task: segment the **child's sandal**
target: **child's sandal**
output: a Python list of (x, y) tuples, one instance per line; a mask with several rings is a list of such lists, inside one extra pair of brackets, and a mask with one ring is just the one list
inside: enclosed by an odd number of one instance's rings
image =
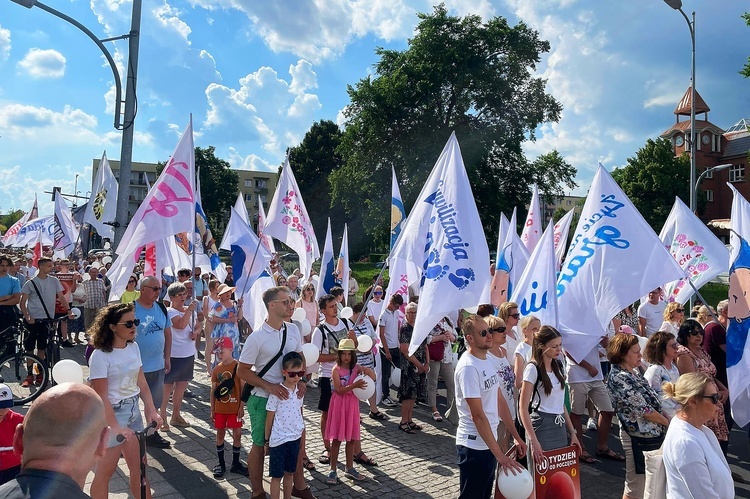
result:
[(331, 471), (328, 475), (326, 479), (326, 483), (330, 485), (334, 485), (338, 483), (337, 472), (335, 471)]
[(404, 423), (399, 424), (398, 428), (405, 433), (409, 434), (413, 434), (415, 433), (411, 428), (408, 422), (404, 422)]

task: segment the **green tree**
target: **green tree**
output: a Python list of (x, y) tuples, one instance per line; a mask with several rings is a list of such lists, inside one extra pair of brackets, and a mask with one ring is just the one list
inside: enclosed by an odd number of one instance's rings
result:
[(675, 196), (679, 196), (685, 203), (689, 205), (689, 181), (690, 163), (688, 153), (675, 158), (673, 146), (668, 139), (653, 140), (649, 139), (644, 147), (637, 151), (635, 157), (628, 158), (626, 166), (613, 170), (612, 176), (655, 232), (659, 233), (674, 203)]
[[(206, 148), (195, 147), (195, 163), (196, 169), (199, 173), (202, 207), (207, 217), (213, 235), (218, 245), (229, 217), (231, 207), (235, 204), (236, 196), (239, 191), (239, 178), (237, 173), (232, 170), (228, 162), (215, 156), (215, 146), (210, 146)], [(167, 163), (160, 162), (156, 168), (159, 175)]]
[[(451, 132), (456, 132), (486, 231), (496, 231), (499, 211), (522, 203), (520, 192), (525, 192), (528, 201), (528, 184), (508, 184), (502, 175), (511, 171), (527, 180), (555, 182), (546, 171), (540, 179), (523, 155), (521, 145), (528, 138), (534, 139), (534, 132), (540, 123), (559, 120), (561, 105), (544, 91), (546, 81), (532, 75), (541, 56), (551, 45), (523, 23), (511, 27), (503, 17), (495, 17), (483, 23), (479, 16), (451, 17), (442, 4), (435, 7), (433, 14), (419, 14), (420, 21), (406, 50), (375, 49), (379, 57), (374, 74), (347, 88), (351, 101), (345, 112), (347, 120), (339, 151), (344, 161), (343, 167), (330, 175), (334, 198), (341, 200), (347, 213), (362, 212), (366, 230), (375, 237), (380, 247), (387, 248), (391, 167), (397, 172), (406, 208), (412, 205)], [(564, 183), (571, 185), (573, 177), (565, 175)]]
[[(750, 78), (750, 58), (749, 56), (748, 61), (741, 72), (739, 73), (746, 77)], [(745, 12), (742, 16), (748, 26), (750, 27), (750, 12)]]
[(6, 230), (18, 221), (26, 213), (20, 209), (15, 209), (17, 210), (12, 210), (5, 214), (0, 216), (0, 230), (4, 234)]

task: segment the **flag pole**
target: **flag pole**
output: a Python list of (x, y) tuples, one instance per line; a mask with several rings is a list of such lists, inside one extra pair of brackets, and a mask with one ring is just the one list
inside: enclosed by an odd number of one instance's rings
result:
[[(691, 287), (706, 307), (711, 315), (718, 324), (719, 320), (712, 307), (710, 307), (705, 299), (694, 285), (692, 281), (688, 278), (685, 278)], [(689, 301), (692, 303), (692, 300)]]

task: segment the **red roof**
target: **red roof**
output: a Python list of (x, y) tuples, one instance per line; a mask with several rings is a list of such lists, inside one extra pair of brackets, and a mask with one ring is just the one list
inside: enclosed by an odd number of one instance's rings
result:
[[(690, 120), (685, 120), (677, 123), (672, 126), (661, 134), (660, 137), (671, 137), (676, 132), (685, 132), (689, 133), (690, 129)], [(696, 120), (695, 124), (697, 133), (707, 130), (719, 135), (723, 135), (725, 131), (707, 120)]]
[[(690, 116), (691, 112), (691, 87), (688, 88), (674, 111), (674, 114), (679, 115)], [(711, 111), (696, 89), (695, 94), (696, 99), (695, 106), (695, 113), (697, 114)]]

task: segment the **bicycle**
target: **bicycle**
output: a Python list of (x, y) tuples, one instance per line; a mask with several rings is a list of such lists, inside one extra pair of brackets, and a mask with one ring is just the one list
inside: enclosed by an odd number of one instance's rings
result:
[[(11, 389), (14, 406), (25, 405), (37, 398), (45, 389), (50, 379), (50, 372), (44, 360), (33, 354), (26, 353), (24, 347), (24, 339), (28, 333), (21, 320), (0, 332), (0, 382), (4, 383)], [(36, 382), (23, 387), (26, 376), (33, 376)]]
[(55, 364), (60, 361), (61, 356), (60, 349), (61, 342), (60, 339), (59, 325), (61, 321), (67, 319), (67, 316), (63, 316), (55, 319), (36, 319), (35, 321), (44, 324), (47, 330), (47, 335), (48, 339), (46, 351), (46, 359), (47, 367), (50, 372), (51, 373)]

